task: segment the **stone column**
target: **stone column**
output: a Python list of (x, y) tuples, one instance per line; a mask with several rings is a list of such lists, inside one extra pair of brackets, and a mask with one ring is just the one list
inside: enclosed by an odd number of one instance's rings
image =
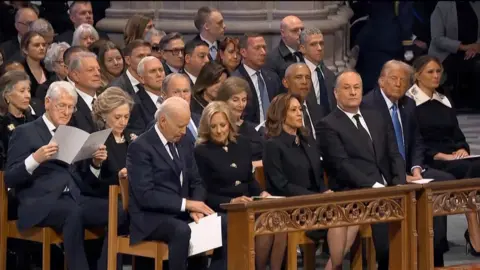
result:
[(227, 26), (226, 35), (239, 36), (247, 32), (260, 32), (265, 36), (269, 48), (275, 47), (280, 40), (279, 29), (281, 19), (288, 15), (295, 15), (302, 19), (306, 27), (318, 27), (324, 34), (326, 46), (325, 61), (328, 67), (335, 71), (345, 66), (345, 61), (348, 60), (347, 53), (347, 39), (349, 19), (353, 14), (350, 8), (344, 5), (344, 1), (210, 1), (111, 1), (111, 7), (106, 10), (106, 17), (96, 24), (99, 29), (107, 32), (113, 41), (123, 47), (123, 30), (129, 17), (138, 13), (153, 17), (157, 28), (167, 32), (177, 31), (183, 34), (186, 40), (192, 39), (197, 32), (193, 23), (193, 18), (198, 8), (207, 5), (220, 9), (224, 17)]

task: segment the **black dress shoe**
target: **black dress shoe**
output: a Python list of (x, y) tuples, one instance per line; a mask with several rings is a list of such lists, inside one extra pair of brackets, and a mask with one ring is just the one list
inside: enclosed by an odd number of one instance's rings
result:
[(470, 253), (471, 255), (476, 257), (480, 257), (480, 252), (477, 252), (473, 247), (471, 243), (468, 230), (466, 230), (464, 235), (466, 242), (466, 254)]

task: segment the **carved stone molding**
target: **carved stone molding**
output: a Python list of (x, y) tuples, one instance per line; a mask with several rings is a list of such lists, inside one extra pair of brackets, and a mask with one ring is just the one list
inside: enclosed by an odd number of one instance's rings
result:
[(405, 217), (402, 208), (402, 199), (380, 199), (369, 201), (353, 202), (342, 204), (326, 204), (310, 208), (297, 208), (280, 211), (270, 211), (262, 213), (256, 218), (255, 225), (255, 233), (260, 234), (273, 233), (310, 229), (320, 229), (332, 226), (341, 226), (366, 223), (369, 222), (373, 223), (380, 222), (401, 220)]
[(475, 190), (461, 191), (433, 194), (433, 215), (441, 215), (458, 213), (462, 213), (469, 210), (477, 211), (480, 210), (480, 189)]

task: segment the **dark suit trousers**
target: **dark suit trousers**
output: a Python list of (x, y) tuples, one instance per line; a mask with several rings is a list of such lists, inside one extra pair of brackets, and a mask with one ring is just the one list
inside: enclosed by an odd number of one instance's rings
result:
[(220, 215), (221, 219), (222, 241), (222, 247), (215, 249), (213, 254), (211, 263), (209, 269), (210, 270), (226, 270), (227, 268), (227, 254), (228, 250), (227, 246), (228, 238), (228, 229), (227, 214), (225, 213), (217, 213), (219, 217)]

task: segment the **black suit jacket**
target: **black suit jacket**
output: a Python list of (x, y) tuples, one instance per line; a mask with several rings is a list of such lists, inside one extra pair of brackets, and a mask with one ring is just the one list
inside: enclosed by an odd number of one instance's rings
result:
[(67, 184), (72, 192), (76, 189), (82, 190), (90, 183), (98, 181), (97, 177), (93, 175), (89, 169), (83, 173), (62, 162), (54, 160), (46, 161), (41, 164), (34, 170), (31, 176), (26, 169), (25, 161), (28, 157), (41, 147), (49, 143), (52, 137), (42, 117), (34, 121), (17, 127), (12, 135), (10, 142), (11, 146), (8, 152), (8, 158), (6, 166), (5, 181), (7, 187), (15, 189), (16, 195), (20, 203), (18, 209), (18, 226), (20, 230), (30, 228), (41, 222), (48, 214), (57, 200), (61, 195)]
[(77, 105), (77, 111), (73, 114), (71, 119), (69, 123), (69, 126), (73, 126), (83, 130), (89, 133), (95, 132), (97, 129), (92, 117), (92, 112), (85, 102), (81, 96), (78, 96), (77, 102), (76, 107)]
[[(314, 128), (315, 129), (311, 131), (315, 133), (317, 143), (318, 143), (320, 135), (320, 122), (323, 118), (324, 116), (324, 112), (322, 107), (315, 102), (313, 102), (307, 99), (308, 100), (305, 100), (311, 121)], [(312, 137), (313, 139), (313, 134)]]
[(398, 150), (392, 125), (389, 125), (382, 117), (378, 117), (378, 113), (374, 110), (362, 109), (361, 113), (367, 125), (373, 141), (373, 151), (366, 143), (359, 139), (357, 128), (344, 112), (337, 108), (329, 115), (321, 121), (321, 133), (320, 143), (323, 155), (323, 159), (326, 163), (326, 168), (329, 178), (329, 184), (330, 188), (338, 190), (346, 189), (367, 188), (372, 187), (376, 182), (383, 184), (382, 174), (389, 185), (396, 185), (406, 183), (405, 163)]
[(128, 129), (137, 134), (142, 134), (149, 127), (151, 122), (155, 122), (154, 119), (154, 115), (158, 107), (153, 102), (150, 97), (146, 92), (142, 84), (137, 85), (139, 90), (133, 97), (135, 103), (132, 109), (131, 114), (128, 125)]
[[(191, 132), (189, 128), (187, 127), (186, 133), (184, 137), (182, 139), (185, 143), (186, 144), (190, 145), (192, 149), (195, 147), (196, 138), (194, 136)], [(191, 112), (191, 118), (197, 128), (199, 127), (199, 123), (200, 121), (201, 115)], [(147, 125), (146, 129), (150, 129), (151, 128), (156, 124), (156, 120), (154, 119)], [(198, 129), (197, 132), (198, 134)]]
[[(285, 74), (286, 69), (292, 64), (297, 63), (297, 59), (289, 50), (286, 46), (282, 39), (278, 46), (271, 51), (267, 56), (265, 68), (270, 70), (276, 73), (280, 79), (283, 79)], [(299, 60), (303, 62), (303, 57)]]
[(11, 61), (18, 60), (18, 55), (21, 55), (21, 51), (19, 42), (17, 37), (15, 34), (15, 37), (2, 43), (0, 46), (4, 53), (4, 63), (7, 63)]
[[(200, 38), (200, 34), (198, 34), (191, 40), (200, 41), (204, 41)], [(219, 52), (219, 46), (221, 41), (217, 40), (217, 56)], [(210, 61), (214, 61), (216, 59), (212, 59), (211, 55), (210, 54), (209, 52), (208, 57)]]
[(265, 145), (263, 156), (263, 163), (267, 189), (272, 195), (289, 196), (294, 196), (314, 194), (325, 191), (325, 187), (323, 177), (323, 169), (321, 160), (314, 141), (309, 137), (299, 136), (301, 143), (305, 149), (305, 155), (310, 163), (317, 188), (317, 192), (311, 189), (310, 175), (308, 170), (299, 170), (298, 165), (298, 160), (297, 155), (291, 153), (297, 152), (292, 148), (297, 147), (292, 136), (282, 131), (280, 135), (269, 139)]
[(183, 74), (189, 79), (190, 83), (190, 87), (192, 87), (193, 89), (194, 83), (190, 77), (185, 71), (185, 69), (181, 69), (179, 73)]
[[(74, 29), (70, 29), (62, 33), (54, 38), (54, 42), (66, 42), (71, 45), (73, 40)], [(102, 39), (109, 40), (108, 34), (104, 32), (97, 29), (96, 29), (99, 35), (99, 38)]]
[[(329, 111), (333, 111), (337, 106), (336, 99), (334, 93), (334, 87), (336, 79), (336, 75), (328, 68), (322, 63), (321, 65), (321, 69), (323, 73), (325, 85), (327, 90), (328, 99), (330, 108), (321, 108), (323, 116), (327, 116)], [(321, 106), (317, 101), (315, 94), (314, 86), (312, 84), (312, 88), (310, 92), (307, 97), (307, 100), (312, 103), (316, 103)]]
[(165, 75), (166, 76), (167, 76), (172, 73), (173, 73), (173, 72), (168, 65), (165, 60), (163, 60), (161, 61), (164, 69)]
[(44, 66), (43, 62), (41, 62), (41, 66), (45, 75), (46, 79), (45, 83), (40, 84), (35, 78), (25, 58), (22, 62), (22, 63), (25, 69), (25, 71), (30, 78), (31, 84), (31, 96), (39, 99), (44, 101), (45, 95), (49, 87), (49, 85), (54, 81), (51, 81), (52, 73), (46, 70), (45, 66)]
[(181, 210), (182, 198), (200, 201), (204, 201), (206, 197), (206, 192), (203, 186), (202, 180), (199, 176), (192, 149), (181, 142), (176, 145), (183, 167), (183, 184), (181, 185), (179, 178), (179, 173), (175, 167), (174, 162), (168, 153), (154, 127), (150, 129), (133, 141), (129, 146), (127, 154), (127, 168), (129, 176), (129, 212), (131, 220), (130, 226), (131, 244), (135, 244), (149, 236), (153, 230), (161, 224), (164, 217), (177, 217), (184, 214)]
[(133, 86), (130, 81), (125, 71), (118, 77), (112, 80), (110, 84), (106, 87), (111, 87), (113, 86), (121, 88), (123, 90), (128, 93), (133, 97), (135, 94), (135, 92)]
[[(243, 114), (243, 119), (253, 123), (260, 124), (260, 109), (259, 105), (258, 98), (254, 85), (248, 73), (242, 64), (240, 64), (236, 71), (232, 72), (232, 76), (240, 77), (246, 80), (249, 84), (251, 91), (251, 95), (249, 95), (247, 104)], [(262, 69), (261, 73), (266, 85), (267, 90), (270, 101), (277, 95), (281, 93), (283, 90), (280, 79), (277, 74), (267, 69)]]
[(221, 146), (210, 141), (200, 144), (195, 147), (195, 157), (200, 174), (205, 183), (207, 191), (207, 204), (216, 211), (226, 212), (219, 207), (223, 203), (228, 203), (234, 198), (242, 196), (258, 196), (262, 191), (258, 183), (254, 178), (252, 172), (252, 157), (248, 140), (238, 135), (237, 142), (228, 143), (228, 153)]
[[(398, 106), (401, 118), (406, 160), (406, 169), (408, 173), (414, 165), (424, 168), (425, 147), (423, 141), (418, 125), (415, 114), (415, 110), (416, 106), (415, 101), (405, 95), (398, 102)], [(363, 97), (362, 103), (363, 106), (378, 110), (381, 116), (384, 117), (387, 123), (391, 123), (393, 129), (393, 124), (390, 112), (386, 102), (384, 99), (380, 89), (376, 88)]]

